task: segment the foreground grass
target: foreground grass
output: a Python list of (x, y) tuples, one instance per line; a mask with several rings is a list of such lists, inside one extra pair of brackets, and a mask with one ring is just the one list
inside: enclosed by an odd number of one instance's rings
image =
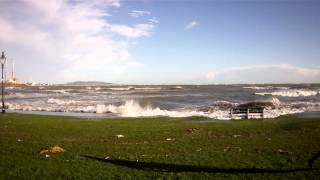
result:
[[(57, 179), (61, 178), (76, 179), (143, 179), (166, 178), (203, 179), (235, 179), (239, 178), (288, 179), (315, 179), (320, 177), (320, 162), (315, 162), (315, 170), (303, 169), (308, 167), (307, 161), (313, 155), (320, 150), (320, 118), (299, 118), (291, 116), (283, 117), (273, 120), (259, 120), (206, 123), (200, 122), (204, 118), (185, 118), (181, 119), (167, 118), (140, 118), (116, 119), (96, 121), (66, 117), (12, 114), (0, 115), (0, 179)], [(57, 144), (67, 151), (60, 154), (50, 154), (50, 158), (38, 153), (43, 149)], [(117, 138), (118, 133), (125, 136), (122, 138)]]

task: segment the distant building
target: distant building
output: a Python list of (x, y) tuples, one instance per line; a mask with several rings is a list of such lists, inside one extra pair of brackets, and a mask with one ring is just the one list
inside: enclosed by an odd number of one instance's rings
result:
[(6, 82), (9, 84), (14, 84), (12, 85), (20, 84), (18, 81), (18, 80), (15, 76), (14, 62), (12, 62), (12, 66), (11, 79), (8, 80), (7, 77), (7, 64), (6, 67), (6, 72), (5, 70), (6, 74), (5, 73)]
[(44, 83), (32, 82), (27, 82), (26, 85), (29, 86), (49, 86), (49, 84), (48, 83)]
[(5, 81), (8, 87), (9, 86), (49, 86), (49, 84), (45, 83), (31, 82), (33, 81), (25, 83), (18, 82), (20, 81), (16, 78), (15, 73), (15, 65), (13, 61), (12, 64), (11, 77), (10, 79), (6, 79), (8, 78), (7, 75), (8, 70), (7, 63), (5, 65)]

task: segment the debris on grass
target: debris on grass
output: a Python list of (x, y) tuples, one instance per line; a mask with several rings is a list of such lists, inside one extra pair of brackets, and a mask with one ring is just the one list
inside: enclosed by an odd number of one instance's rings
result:
[(55, 154), (60, 153), (62, 153), (66, 151), (62, 148), (58, 146), (54, 146), (47, 149), (44, 149), (40, 151), (40, 154), (46, 154), (47, 155), (49, 153)]
[(186, 129), (186, 130), (188, 134), (192, 134), (200, 132), (204, 130), (203, 128), (190, 128)]
[(17, 140), (18, 142), (22, 142), (24, 140), (18, 139)]
[(219, 137), (217, 135), (213, 135), (209, 134), (209, 137), (214, 139), (218, 139)]
[(260, 154), (261, 152), (261, 150), (257, 148), (255, 150), (256, 153)]
[(196, 151), (200, 152), (202, 149), (203, 148), (200, 148), (196, 150)]
[(235, 137), (233, 138), (237, 138), (242, 136), (240, 135), (235, 134), (231, 136)]
[(243, 150), (239, 147), (236, 147), (228, 146), (224, 148), (224, 152), (230, 152), (228, 151), (239, 152)]
[(47, 154), (46, 153), (45, 157), (48, 158), (51, 156)]
[(280, 154), (286, 154), (287, 155), (292, 153), (286, 150), (280, 149), (279, 149), (275, 151), (275, 153)]
[(115, 136), (118, 138), (124, 138), (126, 136), (119, 134)]
[(167, 142), (168, 141), (174, 140), (171, 138), (166, 138)]

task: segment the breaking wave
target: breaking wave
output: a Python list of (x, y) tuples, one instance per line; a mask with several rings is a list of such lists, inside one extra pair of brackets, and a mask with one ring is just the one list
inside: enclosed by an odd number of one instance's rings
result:
[(46, 95), (45, 94), (37, 93), (11, 93), (7, 95), (6, 94), (6, 99), (15, 99), (19, 98), (20, 99), (31, 98), (35, 98), (46, 97)]
[(163, 88), (159, 87), (136, 87), (130, 86), (128, 87), (115, 87), (109, 88), (110, 90), (117, 91), (123, 91), (138, 90), (160, 90)]
[(264, 87), (258, 86), (247, 86), (242, 88), (247, 89), (260, 90), (264, 90), (273, 89), (273, 87), (271, 86), (262, 86)]
[[(195, 110), (189, 109), (191, 110), (168, 110), (162, 109), (158, 107), (146, 106), (141, 106), (138, 102), (133, 100), (129, 100), (120, 105), (109, 105), (101, 104), (85, 106), (68, 106), (69, 105), (74, 105), (80, 103), (77, 101), (63, 101), (56, 99), (51, 98), (48, 101), (49, 104), (68, 105), (66, 106), (58, 108), (60, 106), (44, 107), (33, 107), (32, 105), (28, 104), (23, 105), (19, 104), (7, 104), (11, 110), (34, 111), (64, 112), (74, 112), (95, 113), (100, 114), (111, 113), (118, 116), (123, 117), (154, 117), (158, 116), (175, 117), (186, 117), (197, 116), (206, 117), (214, 119), (225, 120), (230, 120), (230, 110), (226, 108), (216, 108), (209, 111), (199, 109)], [(282, 103), (276, 98), (272, 98), (270, 102), (271, 102), (276, 106), (265, 108), (264, 113), (264, 118), (275, 118), (279, 116), (284, 115), (304, 112), (308, 109), (305, 107), (291, 107), (280, 104)], [(236, 104), (223, 101), (215, 103), (218, 104)]]
[(268, 95), (276, 96), (291, 97), (300, 97), (315, 96), (320, 94), (320, 91), (309, 90), (297, 89), (292, 89), (288, 90), (277, 91), (269, 92), (257, 92), (254, 94), (263, 96)]
[(68, 92), (73, 90), (71, 89), (62, 89), (60, 90), (46, 90), (47, 92), (58, 93), (63, 94), (70, 93)]
[(246, 87), (241, 87), (245, 89), (262, 90), (269, 90), (276, 89), (287, 90), (291, 88), (287, 87), (281, 87), (267, 86), (244, 86)]
[(67, 101), (60, 100), (60, 99), (51, 98), (46, 101), (50, 104), (66, 105), (75, 105), (80, 103), (80, 101), (69, 100)]
[[(114, 105), (108, 105), (98, 104), (95, 108), (95, 112), (98, 113), (109, 113), (111, 112), (123, 117), (136, 117), (161, 116), (178, 117), (199, 116), (201, 112), (193, 111), (172, 111), (160, 109), (159, 107), (154, 108), (150, 106), (147, 106), (143, 107), (137, 102), (133, 100), (128, 100), (130, 101), (127, 101), (123, 104), (118, 106)], [(93, 110), (94, 108), (90, 107), (89, 109)]]

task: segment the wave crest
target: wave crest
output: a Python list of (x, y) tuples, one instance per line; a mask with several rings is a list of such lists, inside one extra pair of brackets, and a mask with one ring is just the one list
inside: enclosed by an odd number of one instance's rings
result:
[[(197, 116), (206, 117), (214, 119), (225, 120), (230, 120), (230, 109), (225, 107), (225, 103), (230, 104), (236, 104), (234, 103), (226, 102), (222, 103), (221, 107), (214, 108), (209, 111), (201, 109), (194, 110), (190, 109), (176, 110), (168, 110), (162, 109), (158, 107), (146, 106), (141, 106), (137, 101), (131, 100), (126, 101), (122, 104), (117, 106), (112, 104), (108, 105), (102, 104), (92, 105), (86, 106), (78, 104), (74, 106), (75, 101), (63, 102), (56, 99), (52, 99), (49, 101), (58, 105), (53, 106), (39, 107), (32, 104), (21, 104), (7, 103), (7, 104), (11, 110), (32, 111), (64, 112), (72, 112), (95, 113), (100, 114), (111, 113), (118, 116), (123, 117), (153, 117), (157, 116), (176, 117), (186, 117)], [(304, 105), (297, 104), (293, 106), (289, 106), (285, 103), (280, 102), (277, 98), (272, 98), (271, 102), (274, 106), (269, 106), (265, 108), (264, 113), (264, 118), (275, 118), (282, 115), (298, 113), (304, 112), (310, 108), (317, 109), (319, 110), (320, 105), (318, 103), (302, 104)], [(221, 102), (216, 103), (220, 104)]]
[(320, 92), (318, 91), (308, 90), (296, 89), (293, 89), (289, 90), (276, 91), (270, 92), (257, 92), (254, 94), (263, 96), (268, 95), (276, 96), (291, 97), (303, 97), (314, 96), (320, 94)]
[(51, 104), (66, 105), (75, 105), (79, 103), (79, 101), (70, 100), (66, 101), (60, 100), (61, 99), (49, 98), (47, 102)]
[(128, 100), (130, 101), (126, 101), (123, 105), (118, 106), (112, 105), (100, 105), (102, 104), (97, 105), (96, 109), (96, 113), (104, 113), (111, 112), (123, 117), (140, 117), (157, 116), (161, 116), (180, 117), (197, 116), (201, 115), (202, 112), (192, 111), (175, 111), (163, 110), (158, 107), (154, 108), (150, 106), (143, 107), (137, 102), (133, 100)]

